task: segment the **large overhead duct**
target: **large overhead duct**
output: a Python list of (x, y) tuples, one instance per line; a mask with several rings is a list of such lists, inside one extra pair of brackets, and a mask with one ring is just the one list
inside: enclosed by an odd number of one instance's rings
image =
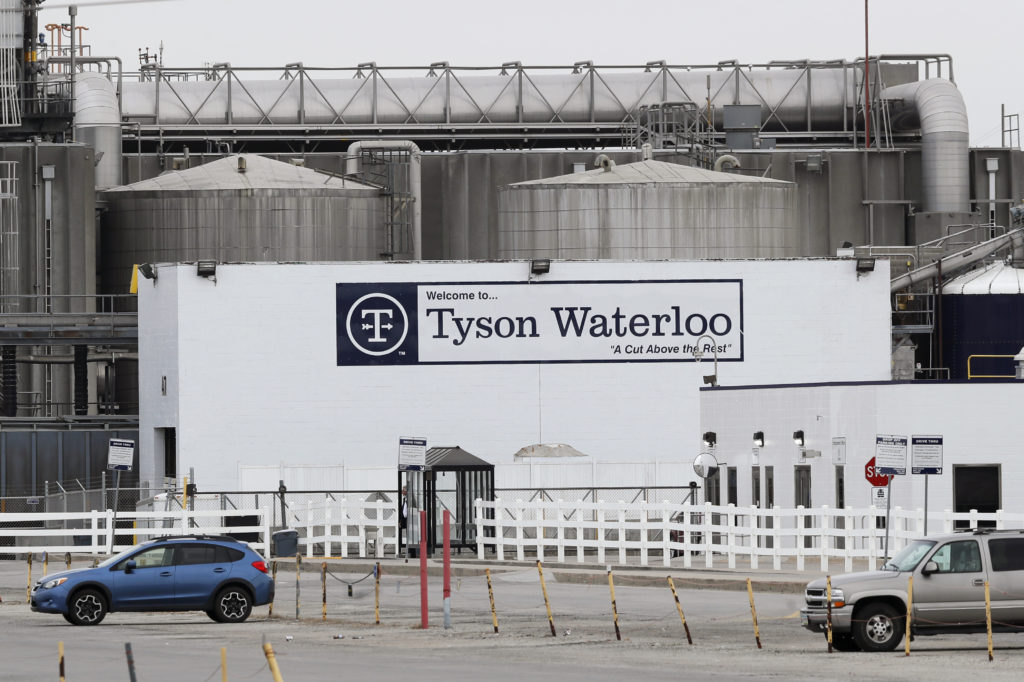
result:
[[(278, 127), (306, 135), (310, 126), (344, 128), (352, 136), (378, 136), (385, 131), (396, 136), (435, 135), (442, 125), (452, 137), (482, 135), (517, 124), (530, 134), (557, 136), (574, 127), (616, 128), (634, 119), (641, 108), (672, 100), (711, 105), (718, 128), (726, 105), (756, 105), (762, 108), (762, 132), (794, 137), (839, 132), (852, 137), (859, 125), (862, 64), (838, 62), (775, 62), (754, 67), (725, 62), (717, 67), (649, 66), (646, 70), (596, 66), (584, 61), (572, 68), (510, 66), (499, 75), (479, 75), (446, 65), (431, 69), (426, 77), (391, 76), (392, 71), (371, 65), (355, 71), (356, 78), (319, 78), (323, 71), (299, 68), (287, 71), (287, 78), (261, 80), (244, 78), (252, 71), (227, 68), (205, 72), (205, 80), (174, 81), (161, 77), (124, 84), (123, 115), (146, 128), (216, 131)], [(924, 185), (921, 211), (968, 211), (967, 121), (963, 100), (952, 82), (938, 77), (916, 82), (918, 64), (949, 60), (941, 55), (888, 55), (878, 58), (887, 83), (896, 83), (879, 93), (890, 107), (893, 132), (921, 131)]]
[(969, 212), (969, 135), (966, 108), (961, 94), (954, 84), (944, 79), (937, 78), (885, 88), (880, 96), (888, 105), (894, 129), (912, 129), (920, 127), (922, 140), (922, 211)]

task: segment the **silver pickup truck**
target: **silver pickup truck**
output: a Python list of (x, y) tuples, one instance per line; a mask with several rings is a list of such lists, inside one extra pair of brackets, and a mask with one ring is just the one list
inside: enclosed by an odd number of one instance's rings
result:
[[(913, 608), (911, 616), (911, 632), (915, 635), (927, 635), (986, 631), (985, 582), (989, 583), (993, 631), (1019, 631), (1024, 625), (1024, 530), (975, 529), (968, 531), (916, 540), (882, 565), (879, 570), (838, 575), (831, 578), (833, 646), (842, 651), (891, 651), (903, 640), (906, 628), (908, 577), (913, 576)], [(818, 579), (808, 584), (805, 594), (806, 606), (800, 613), (803, 626), (815, 632), (825, 632), (827, 619), (826, 579)]]

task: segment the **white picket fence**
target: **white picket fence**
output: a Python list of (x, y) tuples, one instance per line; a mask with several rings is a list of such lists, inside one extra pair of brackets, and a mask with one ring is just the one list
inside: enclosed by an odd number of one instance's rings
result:
[[(602, 565), (609, 561), (625, 564), (629, 556), (645, 567), (654, 557), (668, 567), (673, 556), (682, 556), (683, 567), (691, 568), (696, 563), (710, 569), (725, 559), (729, 568), (736, 568), (737, 558), (745, 559), (752, 570), (766, 560), (774, 570), (781, 570), (783, 560), (795, 560), (797, 570), (804, 570), (807, 560), (818, 560), (821, 571), (827, 571), (829, 559), (843, 559), (845, 571), (852, 571), (854, 559), (863, 559), (873, 566), (885, 551), (885, 508), (841, 509), (800, 507), (764, 509), (747, 507), (636, 502), (626, 503), (500, 500), (475, 502), (478, 557), (484, 559), (489, 548), (497, 560), (524, 560), (528, 552), (531, 559), (566, 562), (568, 555), (580, 564), (589, 561)], [(1024, 527), (1024, 514), (996, 513), (954, 513), (948, 510), (929, 514), (928, 534), (952, 532), (957, 520), (977, 528), (980, 522), (994, 522), (996, 528)], [(890, 556), (911, 540), (924, 536), (924, 511), (895, 508), (890, 511), (888, 540)]]
[[(85, 553), (101, 555), (118, 552), (147, 539), (164, 536), (197, 534), (218, 535), (230, 535), (234, 533), (259, 533), (263, 541), (248, 544), (265, 556), (269, 556), (271, 535), (269, 510), (227, 510), (118, 511), (115, 530), (113, 510), (95, 510), (87, 512), (33, 513), (0, 513), (0, 554), (31, 553)], [(250, 526), (226, 526), (227, 517), (258, 516), (258, 524)]]
[(322, 503), (307, 500), (304, 522), (305, 537), (299, 537), (299, 545), (305, 548), (306, 557), (323, 556), (337, 556), (333, 553), (336, 545), (340, 553), (336, 555), (347, 559), (353, 545), (357, 555), (362, 558), (369, 556), (384, 558), (390, 545), (392, 556), (398, 556), (398, 516), (395, 502), (381, 499), (370, 500), (331, 496), (325, 496)]

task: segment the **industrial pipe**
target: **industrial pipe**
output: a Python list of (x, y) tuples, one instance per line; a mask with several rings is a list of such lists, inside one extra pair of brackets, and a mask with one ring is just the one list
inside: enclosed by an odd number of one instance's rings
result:
[(928, 280), (940, 273), (950, 273), (979, 261), (1008, 246), (1012, 246), (1014, 262), (1024, 262), (1024, 228), (1020, 228), (945, 257), (932, 263), (895, 278), (891, 280), (890, 287), (891, 293), (903, 290), (919, 282)]
[(74, 119), (75, 139), (92, 146), (96, 154), (95, 185), (97, 189), (104, 189), (121, 185), (121, 117), (117, 94), (111, 81), (103, 75), (93, 72), (82, 72), (75, 76), (76, 95)]
[(739, 160), (736, 156), (729, 154), (720, 155), (715, 161), (713, 169), (717, 172), (724, 172), (727, 163), (729, 168), (740, 168), (741, 164)]
[(407, 151), (410, 155), (410, 170), (409, 179), (413, 202), (412, 238), (413, 242), (413, 260), (422, 260), (422, 240), (421, 161), (421, 151), (415, 143), (409, 140), (365, 140), (353, 142), (349, 147), (346, 154), (346, 175), (355, 175), (359, 173), (360, 157), (363, 150), (390, 150)]
[(933, 78), (926, 80), (884, 88), (880, 97), (889, 103), (893, 129), (920, 128), (922, 141), (921, 154), (922, 178), (922, 211), (965, 212), (970, 211), (969, 182), (969, 144), (967, 112), (961, 93), (951, 81)]

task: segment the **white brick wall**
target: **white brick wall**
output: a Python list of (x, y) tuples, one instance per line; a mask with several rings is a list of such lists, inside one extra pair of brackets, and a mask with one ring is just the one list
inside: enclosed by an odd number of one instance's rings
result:
[[(337, 367), (336, 360), (335, 284), (339, 282), (526, 281), (529, 263), (502, 263), (326, 264), (243, 264), (218, 266), (216, 282), (195, 276), (195, 265), (161, 266), (155, 287), (144, 280), (140, 289), (141, 456), (143, 478), (162, 474), (162, 456), (152, 430), (164, 426), (178, 427), (179, 477), (194, 466), (201, 489), (236, 486), (238, 464), (334, 464), (368, 466), (395, 463), (399, 436), (425, 436), (431, 445), (457, 445), (489, 461), (506, 462), (519, 447), (538, 442), (565, 442), (601, 461), (687, 460), (694, 453), (699, 431), (698, 389), (703, 374), (711, 374), (711, 358), (702, 363), (470, 365), (390, 367)], [(886, 380), (889, 375), (888, 269), (881, 260), (875, 272), (857, 279), (852, 261), (822, 260), (748, 261), (553, 263), (549, 281), (743, 278), (745, 362), (721, 363), (719, 376), (721, 385), (799, 382)], [(160, 376), (168, 376), (168, 396), (160, 395)]]
[[(786, 507), (794, 505), (794, 465), (800, 463), (792, 435), (795, 430), (804, 430), (807, 448), (822, 451), (822, 457), (803, 461), (812, 467), (812, 504), (835, 506), (835, 467), (832, 460), (832, 437), (847, 437), (846, 507), (863, 507), (870, 504), (871, 487), (864, 477), (864, 466), (874, 455), (876, 434), (944, 436), (944, 473), (929, 477), (929, 512), (953, 508), (953, 466), (960, 464), (1001, 464), (1002, 508), (1012, 512), (1024, 512), (1024, 498), (1017, 494), (1024, 482), (1024, 428), (1019, 417), (1019, 407), (1024, 401), (1024, 383), (975, 383), (943, 384), (923, 382), (842, 386), (784, 387), (702, 391), (701, 430), (717, 433), (716, 457), (738, 468), (738, 504), (751, 504), (751, 456), (753, 432), (764, 431), (766, 443), (760, 454), (760, 465), (775, 467), (775, 504)], [(908, 474), (894, 479), (891, 505), (914, 509), (924, 507), (924, 476)]]

